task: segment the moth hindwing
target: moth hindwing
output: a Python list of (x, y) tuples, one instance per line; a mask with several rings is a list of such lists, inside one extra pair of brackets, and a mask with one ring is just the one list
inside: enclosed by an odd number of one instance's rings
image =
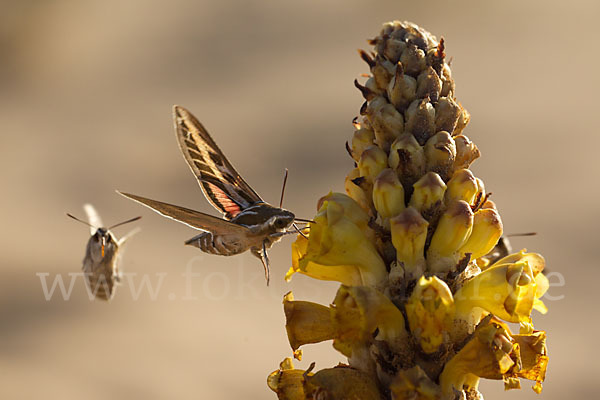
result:
[(263, 262), (267, 284), (269, 283), (269, 263), (267, 250), (285, 234), (287, 229), (293, 224), (295, 217), (292, 212), (266, 203), (239, 174), (220, 149), (204, 127), (189, 111), (179, 106), (174, 106), (173, 114), (176, 138), (183, 156), (210, 204), (223, 214), (223, 218), (218, 218), (201, 212), (127, 193), (119, 192), (124, 196), (152, 209), (162, 215), (204, 232), (184, 242), (210, 254), (229, 256), (239, 254), (249, 250)]

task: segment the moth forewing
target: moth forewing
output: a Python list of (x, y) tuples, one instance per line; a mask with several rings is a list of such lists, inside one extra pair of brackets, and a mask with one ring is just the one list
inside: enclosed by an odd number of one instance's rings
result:
[(94, 235), (98, 227), (103, 227), (104, 225), (99, 215), (94, 207), (91, 204), (87, 203), (83, 205), (84, 211), (87, 217), (90, 228), (90, 235)]
[[(209, 253), (220, 255), (232, 255), (241, 253), (247, 250), (253, 246), (260, 246), (262, 237), (253, 233), (250, 228), (224, 219), (183, 207), (123, 192), (118, 193), (149, 208), (163, 216), (174, 220), (204, 232), (186, 241), (185, 244), (194, 246), (204, 250)], [(223, 252), (218, 251), (223, 248)]]

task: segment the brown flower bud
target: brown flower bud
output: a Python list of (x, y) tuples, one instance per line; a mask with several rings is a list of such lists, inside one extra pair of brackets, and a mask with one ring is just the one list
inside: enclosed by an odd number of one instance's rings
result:
[(468, 168), (472, 162), (478, 158), (481, 154), (479, 150), (475, 144), (467, 137), (463, 135), (459, 135), (454, 137), (456, 148), (456, 156), (454, 168), (457, 169)]
[(442, 97), (435, 106), (436, 116), (436, 120), (435, 122), (437, 131), (446, 131), (453, 134), (459, 118), (461, 114), (461, 109), (459, 105), (450, 97)]
[(456, 147), (453, 139), (448, 132), (440, 131), (428, 140), (424, 147), (426, 162), (426, 169), (437, 173), (446, 181), (450, 177), (453, 170), (456, 154)]
[(426, 63), (425, 52), (413, 44), (409, 44), (407, 48), (400, 57), (400, 61), (404, 67), (404, 72), (412, 76), (416, 76), (426, 67)]
[(391, 103), (395, 106), (397, 110), (403, 110), (415, 99), (416, 95), (417, 82), (416, 79), (408, 75), (404, 74), (402, 63), (398, 63), (396, 68), (395, 77), (391, 80), (387, 89), (387, 93)]
[(416, 96), (419, 98), (423, 98), (428, 97), (433, 104), (438, 101), (440, 95), (442, 84), (441, 80), (435, 71), (432, 67), (429, 67), (420, 73), (417, 79), (417, 87)]
[(406, 121), (405, 131), (413, 134), (419, 143), (419, 144), (424, 145), (427, 140), (435, 133), (435, 110), (427, 98), (420, 100), (418, 99), (412, 102), (405, 113)]

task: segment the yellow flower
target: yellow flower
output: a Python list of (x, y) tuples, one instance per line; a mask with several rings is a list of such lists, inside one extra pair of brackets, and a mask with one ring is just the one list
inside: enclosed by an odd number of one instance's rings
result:
[(317, 204), (317, 209), (320, 210), (324, 207), (326, 202), (333, 202), (340, 206), (343, 210), (343, 215), (353, 222), (374, 242), (374, 233), (368, 225), (370, 219), (368, 214), (362, 209), (358, 203), (346, 194), (335, 192), (330, 192), (329, 194), (320, 198)]
[(272, 391), (276, 392), (279, 400), (305, 400), (305, 396), (303, 387), (304, 383), (305, 375), (308, 377), (313, 375), (303, 370), (294, 369), (293, 363), (291, 358), (285, 358), (280, 364), (280, 368), (269, 375), (267, 379), (267, 384)]
[(375, 179), (373, 191), (373, 204), (381, 220), (380, 224), (386, 228), (389, 228), (389, 218), (396, 216), (405, 208), (405, 193), (402, 185), (399, 181), (396, 173), (391, 168), (386, 168)]
[(415, 208), (423, 214), (428, 214), (428, 212), (436, 207), (440, 207), (444, 197), (444, 193), (446, 189), (446, 185), (439, 175), (433, 172), (428, 172), (413, 185), (414, 190), (410, 200), (409, 205)]
[(514, 263), (495, 264), (470, 280), (460, 289), (455, 293), (454, 297), (458, 316), (473, 323), (477, 323), (482, 314), (481, 309), (493, 314), (507, 322), (530, 323), (530, 315), (533, 308), (537, 286), (531, 268), (525, 260)]
[(291, 293), (286, 294), (283, 301), (286, 318), (286, 329), (291, 347), (295, 352), (301, 345), (333, 339), (333, 347), (348, 357), (352, 357), (354, 352), (368, 347), (373, 338), (373, 334), (377, 331), (377, 340), (385, 340), (392, 346), (405, 341), (407, 336), (402, 313), (388, 298), (373, 288), (364, 286), (350, 287), (342, 285), (339, 289), (333, 303), (329, 308), (316, 303), (301, 301), (295, 301)]
[(363, 210), (370, 210), (371, 206), (371, 194), (372, 188), (370, 188), (365, 178), (362, 177), (358, 166), (352, 170), (350, 172), (347, 176), (344, 184), (346, 193), (354, 200), (356, 201)]
[[(332, 198), (324, 201), (310, 228), (308, 240), (300, 235), (292, 247), (292, 267), (285, 278), (289, 279), (293, 273), (300, 272), (316, 279), (333, 280), (349, 285), (368, 285), (376, 287), (382, 283), (387, 276), (385, 264), (379, 255), (364, 226), (358, 226), (355, 222), (356, 216), (347, 217), (345, 213), (349, 206), (338, 199)], [(346, 202), (350, 202), (350, 198), (343, 196)]]
[(519, 261), (523, 261), (527, 263), (531, 269), (535, 279), (536, 286), (536, 290), (533, 308), (544, 315), (548, 310), (544, 303), (539, 299), (545, 294), (549, 287), (549, 282), (546, 276), (542, 273), (545, 267), (545, 259), (539, 253), (528, 253), (523, 248), (520, 252), (511, 254), (497, 261), (494, 265), (498, 265), (508, 263), (515, 263)]
[(447, 362), (440, 377), (440, 383), (442, 390), (446, 396), (452, 394), (453, 389), (462, 390), (464, 386), (471, 388), (477, 388), (479, 378), (496, 379), (506, 378), (509, 385), (514, 385), (513, 375), (521, 368), (519, 346), (512, 338), (509, 331), (501, 324), (491, 321), (489, 317), (477, 328), (469, 342), (451, 359)]
[(447, 189), (445, 195), (445, 199), (447, 203), (458, 200), (462, 200), (470, 204), (472, 204), (478, 189), (476, 180), (471, 171), (467, 169), (462, 169), (455, 171), (452, 177), (447, 184)]
[(458, 200), (450, 204), (447, 210), (441, 217), (437, 227), (432, 237), (430, 246), (427, 252), (427, 258), (428, 270), (441, 276), (452, 270), (456, 265), (459, 260), (460, 256), (459, 250), (469, 237), (473, 227), (473, 213), (469, 204), (462, 200)]
[(476, 259), (487, 254), (493, 249), (503, 233), (503, 228), (499, 213), (495, 209), (487, 208), (478, 210), (474, 215), (473, 222), (473, 228), (467, 240), (458, 251), (463, 256), (467, 253), (471, 254), (471, 259)]
[(526, 379), (536, 381), (533, 389), (536, 393), (540, 393), (542, 389), (542, 383), (545, 379), (546, 371), (548, 360), (546, 345), (546, 333), (542, 331), (537, 331), (531, 334), (515, 335), (512, 338), (520, 345), (522, 364), (522, 369), (516, 373), (518, 376)]
[(425, 261), (424, 250), (429, 224), (414, 207), (409, 207), (390, 220), (391, 230), (391, 239), (396, 251), (397, 262), (398, 266), (391, 271), (395, 273), (394, 269), (398, 268), (402, 268), (401, 272), (403, 272), (399, 278), (412, 280), (423, 274), (425, 267)]
[(316, 303), (304, 301), (295, 301), (291, 291), (284, 296), (283, 302), (286, 319), (286, 328), (288, 339), (293, 350), (296, 351), (301, 345), (312, 343), (317, 343), (332, 339), (336, 336), (335, 329), (332, 319), (329, 307), (324, 306)]
[[(375, 380), (365, 373), (350, 367), (341, 365), (337, 367), (324, 369), (317, 372), (313, 375), (307, 375), (304, 380), (304, 391), (306, 399), (331, 399), (364, 400), (380, 400), (381, 396)], [(314, 362), (308, 370), (311, 371), (314, 366)]]
[(388, 298), (378, 291), (370, 287), (363, 286), (357, 287), (349, 287), (342, 284), (331, 307), (336, 334), (333, 345), (336, 349), (346, 356), (351, 357), (354, 349), (358, 346), (371, 341), (374, 333), (378, 331), (376, 339), (386, 341), (393, 346), (398, 343), (405, 341), (407, 334), (405, 328), (404, 317), (400, 311)]
[(441, 398), (441, 391), (439, 386), (433, 382), (419, 366), (416, 366), (407, 370), (401, 370), (396, 376), (390, 386), (390, 390), (392, 395), (392, 400), (403, 400), (407, 399), (416, 400), (437, 400)]
[(374, 132), (372, 130), (365, 127), (360, 127), (354, 134), (352, 139), (351, 152), (354, 160), (358, 162), (360, 158), (360, 156), (364, 151), (368, 147), (372, 145), (375, 138)]
[(361, 176), (366, 178), (369, 183), (372, 184), (379, 173), (387, 167), (387, 162), (388, 156), (380, 147), (373, 145), (366, 148), (359, 159), (358, 166)]
[(409, 324), (413, 335), (419, 340), (421, 347), (425, 353), (434, 353), (444, 341), (448, 339), (448, 329), (451, 325), (454, 314), (454, 301), (450, 290), (445, 282), (434, 276), (426, 279), (423, 275), (418, 281), (410, 297), (405, 306)]

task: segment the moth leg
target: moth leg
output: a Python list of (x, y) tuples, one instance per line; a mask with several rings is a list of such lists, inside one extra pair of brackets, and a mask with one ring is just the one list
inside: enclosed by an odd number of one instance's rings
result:
[(263, 265), (264, 269), (266, 282), (268, 287), (270, 280), (270, 271), (269, 266), (270, 264), (268, 256), (266, 249), (266, 241), (267, 240), (263, 241), (262, 248), (252, 247), (251, 251), (253, 255), (260, 259)]
[(266, 241), (263, 241), (262, 246), (262, 253), (260, 258), (264, 268), (266, 283), (268, 287), (270, 280), (270, 278), (269, 260), (266, 246)]

